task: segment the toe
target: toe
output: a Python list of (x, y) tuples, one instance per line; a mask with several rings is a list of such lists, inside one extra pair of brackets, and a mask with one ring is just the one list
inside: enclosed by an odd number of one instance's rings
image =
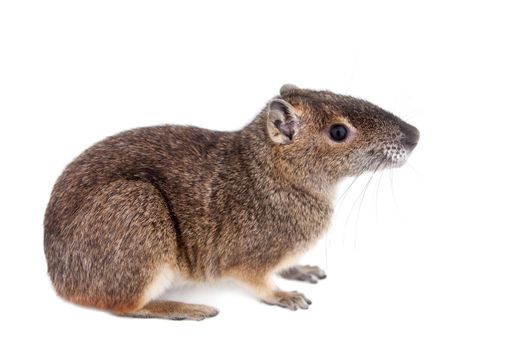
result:
[(311, 273), (317, 277), (318, 279), (322, 279), (326, 278), (326, 273), (320, 268), (316, 266), (312, 266), (314, 267), (311, 267)]
[(305, 298), (298, 297), (296, 301), (296, 305), (302, 309), (307, 309), (309, 308), (309, 304), (306, 302)]
[(314, 284), (318, 283), (318, 278), (316, 276), (312, 275), (308, 276), (308, 277), (306, 281), (312, 284)]

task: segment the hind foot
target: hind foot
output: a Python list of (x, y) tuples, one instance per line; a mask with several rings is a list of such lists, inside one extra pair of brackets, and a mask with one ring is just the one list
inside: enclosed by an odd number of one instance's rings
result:
[(145, 305), (142, 309), (127, 313), (116, 313), (121, 316), (143, 318), (157, 318), (175, 320), (194, 320), (199, 321), (207, 318), (216, 316), (219, 312), (217, 309), (209, 306), (196, 304), (189, 304), (180, 302), (159, 300), (157, 301), (153, 301)]

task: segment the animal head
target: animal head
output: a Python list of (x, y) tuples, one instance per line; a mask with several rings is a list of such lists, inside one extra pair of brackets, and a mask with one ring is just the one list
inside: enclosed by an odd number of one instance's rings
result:
[(343, 177), (359, 175), (368, 171), (374, 171), (384, 168), (402, 166), (419, 141), (419, 130), (392, 114), (369, 102), (349, 96), (336, 94), (329, 91), (318, 91), (301, 89), (293, 85), (284, 85), (280, 91), (280, 96), (270, 101), (262, 117), (266, 118), (266, 128), (269, 141), (273, 144), (275, 157), (283, 164), (299, 172), (336, 180)]

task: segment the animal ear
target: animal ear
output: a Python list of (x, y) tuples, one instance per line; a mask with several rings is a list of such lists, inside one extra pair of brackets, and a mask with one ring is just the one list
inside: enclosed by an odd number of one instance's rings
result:
[(299, 90), (299, 89), (296, 85), (292, 84), (284, 84), (280, 89), (280, 95), (283, 96), (295, 90)]
[(288, 144), (293, 141), (298, 132), (299, 122), (296, 112), (293, 106), (287, 102), (281, 99), (273, 99), (268, 106), (267, 127), (270, 138), (273, 142), (279, 144)]

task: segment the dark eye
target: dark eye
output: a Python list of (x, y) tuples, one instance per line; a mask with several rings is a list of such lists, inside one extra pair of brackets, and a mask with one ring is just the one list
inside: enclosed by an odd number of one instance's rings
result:
[(332, 140), (339, 142), (343, 141), (347, 136), (348, 132), (348, 131), (345, 125), (339, 124), (335, 124), (333, 125), (332, 125), (329, 132), (330, 132), (330, 136)]

